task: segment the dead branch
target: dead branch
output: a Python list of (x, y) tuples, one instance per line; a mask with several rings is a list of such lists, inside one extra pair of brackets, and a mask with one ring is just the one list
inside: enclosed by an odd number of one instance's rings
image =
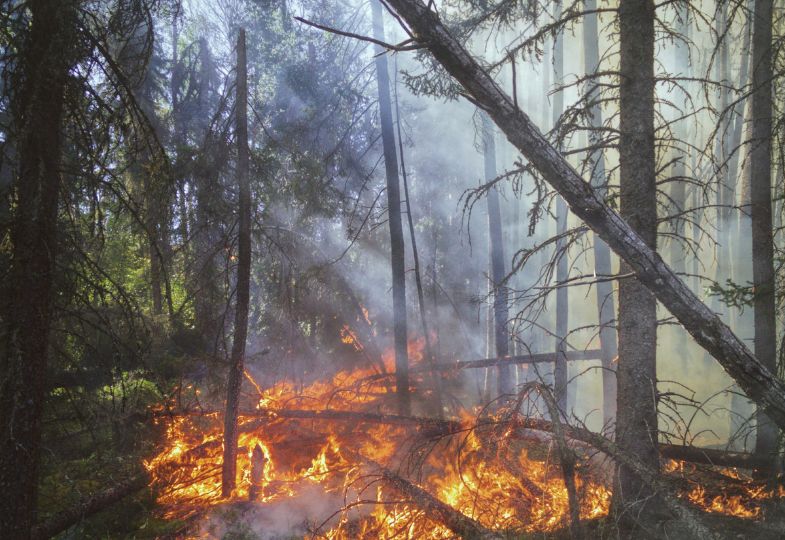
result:
[(423, 511), (427, 517), (443, 525), (462, 538), (484, 540), (502, 540), (504, 536), (488, 529), (475, 520), (468, 517), (436, 498), (426, 491), (378, 464), (374, 464), (379, 470), (383, 481), (401, 494), (409, 498), (411, 502)]
[(660, 444), (660, 455), (665, 458), (722, 467), (733, 467), (737, 468), (765, 470), (771, 468), (771, 460), (764, 456), (743, 452), (737, 452), (691, 446), (667, 444)]
[[(438, 365), (433, 368), (424, 367), (411, 370), (411, 372), (430, 371), (436, 370), (441, 371), (446, 371), (460, 369), (468, 369), (492, 367), (498, 366), (542, 363), (555, 362), (557, 358), (561, 359), (562, 353), (543, 353), (524, 355), (519, 355), (458, 362), (454, 364)], [(601, 350), (597, 349), (568, 351), (563, 354), (568, 361), (581, 360), (601, 360)]]
[(573, 540), (577, 540), (584, 537), (580, 519), (580, 504), (576, 490), (575, 473), (576, 456), (567, 443), (562, 429), (561, 414), (555, 399), (550, 390), (541, 383), (531, 382), (524, 385), (519, 393), (520, 397), (526, 394), (532, 389), (536, 389), (544, 399), (552, 420), (554, 436), (557, 442), (564, 483), (568, 494), (570, 521), (570, 535)]

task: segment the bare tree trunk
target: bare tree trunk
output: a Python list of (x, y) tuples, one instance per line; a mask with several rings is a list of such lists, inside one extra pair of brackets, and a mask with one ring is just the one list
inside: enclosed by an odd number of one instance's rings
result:
[[(728, 41), (731, 35), (724, 35), (727, 31), (727, 3), (723, 2), (717, 4), (716, 10), (715, 31), (721, 40), (715, 66), (715, 79), (719, 83), (717, 101), (717, 108), (720, 115), (715, 138), (715, 159), (718, 165), (717, 173), (716, 201), (717, 229), (717, 252), (714, 276), (715, 282), (722, 286), (730, 276), (729, 269), (731, 254), (729, 247), (729, 240), (731, 209), (733, 203), (734, 179), (728, 175), (728, 148), (732, 114), (728, 111), (730, 100), (730, 79), (728, 61)], [(720, 312), (726, 311), (720, 304), (720, 296), (714, 296), (712, 302), (714, 310)], [(727, 316), (725, 320), (729, 322)]]
[[(602, 350), (603, 420), (605, 425), (609, 425), (616, 419), (616, 371), (615, 361), (618, 354), (617, 338), (615, 324), (615, 310), (613, 286), (610, 281), (601, 281), (595, 285), (596, 291), (600, 344)], [(585, 70), (588, 75), (599, 71), (599, 38), (597, 14), (591, 12), (597, 8), (597, 0), (586, 0), (585, 9), (589, 14), (584, 17), (583, 37)], [(590, 119), (589, 145), (592, 149), (601, 141), (602, 135), (599, 129), (603, 126), (600, 89), (596, 81), (590, 79), (586, 87), (586, 99), (589, 105)], [(600, 198), (605, 198), (607, 193), (607, 183), (603, 149), (590, 150), (591, 183)], [(595, 273), (599, 276), (608, 276), (612, 274), (611, 256), (607, 244), (594, 233), (593, 250), (595, 265)]]
[(245, 30), (240, 28), (237, 45), (236, 132), (238, 151), (237, 171), (239, 192), (239, 230), (238, 249), (237, 294), (233, 342), (231, 354), (224, 421), (224, 444), (222, 474), (222, 496), (229, 497), (236, 486), (237, 422), (241, 384), (243, 379), (245, 350), (248, 327), (250, 284), (251, 242), (250, 232), (251, 216), (251, 198), (249, 180), (249, 156), (247, 122), (247, 80), (246, 39)]
[[(396, 378), (396, 390), (398, 397), (398, 406), (400, 414), (410, 414), (411, 409), (409, 388), (408, 363), (408, 347), (405, 278), (405, 263), (404, 240), (402, 224), (398, 164), (392, 115), (388, 66), (387, 57), (381, 47), (376, 46), (376, 67), (380, 118), (387, 185), (388, 211), (391, 245), (391, 257)], [(384, 41), (384, 26), (382, 16), (382, 7), (377, 0), (372, 0), (373, 35), (376, 39)]]
[[(395, 92), (395, 104), (397, 135), (400, 154), (401, 171), (403, 179), (404, 193), (408, 226), (410, 233), (416, 287), (422, 332), (423, 332), (425, 358), (428, 365), (433, 366), (436, 360), (431, 342), (431, 338), (426, 309), (420, 261), (416, 238), (413, 215), (405, 163), (397, 86)], [(444, 413), (443, 394), (441, 379), (437, 377), (433, 380), (434, 386), (434, 403), (438, 416), (442, 417)]]
[[(496, 356), (503, 357), (509, 355), (509, 338), (507, 330), (508, 312), (508, 301), (507, 286), (503, 283), (506, 274), (504, 266), (504, 248), (503, 244), (501, 211), (498, 191), (494, 187), (487, 192), (491, 286), (493, 298), (493, 334)], [(496, 162), (496, 151), (494, 127), (490, 119), (483, 112), (482, 117), (482, 133), (484, 164), (484, 173), (486, 182), (491, 182), (497, 175)], [(510, 366), (498, 366), (497, 371), (497, 391), (499, 395), (509, 394), (512, 390)]]
[[(654, 0), (621, 0), (619, 7), (621, 85), (620, 90), (619, 149), (620, 171), (620, 214), (641, 237), (651, 249), (656, 249), (657, 226), (654, 115)], [(622, 450), (635, 456), (654, 469), (659, 467), (657, 444), (656, 357), (657, 331), (656, 298), (638, 279), (625, 279), (619, 281), (619, 359), (617, 371), (618, 390), (616, 430), (616, 442)], [(650, 488), (629, 468), (623, 465), (618, 468), (614, 500), (623, 506), (641, 503), (652, 495)], [(620, 274), (632, 272), (630, 265), (622, 261)]]
[[(566, 412), (568, 405), (568, 365), (564, 356), (569, 324), (569, 318), (568, 287), (558, 287), (556, 291), (556, 326), (555, 330), (556, 338), (555, 349), (557, 353), (557, 358), (554, 368), (554, 394), (560, 411)], [(563, 33), (557, 33), (554, 37), (553, 68), (554, 84), (559, 85), (563, 83), (563, 63), (564, 37)], [(564, 239), (559, 239), (556, 244), (557, 259), (556, 266), (556, 284), (562, 284), (567, 280), (569, 268)], [(557, 234), (561, 235), (567, 228), (567, 220), (568, 208), (562, 196), (556, 198), (556, 206)], [(553, 98), (552, 121), (554, 127), (557, 127), (564, 108), (564, 98), (563, 91), (557, 91)], [(556, 0), (554, 18), (559, 21), (562, 16), (562, 9), (561, 0)]]
[[(776, 373), (776, 319), (775, 276), (773, 258), (772, 204), (771, 189), (772, 109), (772, 28), (773, 6), (772, 0), (756, 0), (753, 23), (753, 78), (752, 115), (751, 184), (752, 257), (754, 296), (755, 356), (770, 370)], [(761, 455), (769, 455), (774, 459), (777, 449), (778, 430), (769, 418), (760, 409), (757, 418), (756, 452)]]
[(0, 346), (0, 467), (0, 530), (5, 538), (29, 539), (36, 514), (41, 446), (41, 415), (45, 396), (55, 257), (57, 249), (57, 214), (61, 179), (62, 127), (65, 91), (73, 59), (76, 19), (75, 2), (59, 0), (29, 2), (31, 25), (21, 50), (15, 76), (18, 85), (12, 102), (19, 173), (13, 187), (17, 196), (10, 227), (11, 251), (10, 280), (3, 287), (2, 339)]
[(684, 327), (700, 346), (711, 352), (727, 372), (756, 403), (781, 427), (785, 426), (785, 384), (763, 365), (738, 337), (726, 326), (670, 268), (640, 234), (601, 199), (566, 160), (546, 140), (530, 119), (499, 86), (444, 26), (436, 13), (420, 0), (388, 0), (389, 4), (410, 27), (412, 31), (442, 65), (463, 87), (472, 100), (487, 112), (513, 145), (526, 157), (548, 183), (564, 197), (574, 214), (581, 219), (605, 241), (613, 251), (623, 259), (635, 273), (638, 280), (645, 285)]
[[(752, 281), (750, 238), (751, 232), (749, 209), (749, 181), (744, 179), (749, 173), (749, 160), (745, 159), (745, 166), (740, 168), (742, 152), (748, 154), (748, 146), (742, 142), (742, 133), (747, 140), (750, 135), (750, 122), (751, 106), (749, 98), (744, 100), (734, 106), (732, 139), (729, 146), (732, 153), (728, 167), (729, 178), (736, 186), (735, 203), (739, 208), (736, 212), (731, 241), (731, 272), (734, 283), (743, 284)], [(743, 449), (746, 437), (740, 437), (749, 424), (748, 420), (754, 414), (750, 401), (743, 396), (737, 384), (733, 386), (730, 396), (730, 404), (729, 443), (733, 449)], [(749, 16), (743, 27), (743, 40), (741, 50), (741, 62), (737, 86), (747, 93), (750, 82), (750, 73), (749, 64), (751, 48), (753, 0), (748, 0), (747, 5)], [(736, 334), (745, 339), (752, 339), (754, 326), (752, 309), (733, 309), (732, 326)]]

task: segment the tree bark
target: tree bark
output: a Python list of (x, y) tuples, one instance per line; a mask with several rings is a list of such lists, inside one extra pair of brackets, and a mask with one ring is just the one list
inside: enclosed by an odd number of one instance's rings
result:
[[(755, 295), (753, 300), (755, 337), (754, 344), (755, 354), (759, 361), (771, 371), (776, 373), (776, 319), (775, 276), (773, 258), (772, 202), (771, 189), (772, 109), (772, 25), (773, 9), (772, 0), (756, 0), (753, 19), (753, 75), (751, 173), (750, 185), (752, 234), (752, 266)], [(776, 458), (778, 431), (766, 414), (759, 410), (757, 417), (756, 452), (761, 455)]]
[(389, 4), (409, 26), (419, 42), (424, 44), (441, 64), (463, 87), (472, 100), (487, 112), (512, 143), (565, 199), (573, 212), (603, 239), (629, 266), (636, 273), (638, 280), (648, 287), (700, 345), (709, 351), (749, 396), (764, 409), (780, 427), (785, 427), (785, 386), (686, 285), (634, 229), (606, 204), (565, 159), (546, 140), (527, 115), (513, 104), (511, 99), (443, 25), (438, 16), (419, 0), (389, 0)]
[[(398, 396), (398, 407), (400, 414), (409, 414), (411, 408), (409, 388), (408, 363), (408, 347), (405, 275), (405, 263), (404, 240), (402, 224), (398, 164), (392, 115), (388, 66), (387, 57), (381, 47), (375, 46), (376, 57), (375, 61), (379, 101), (379, 109), (387, 187), (389, 228), (390, 232), (393, 305), (393, 315), (396, 379), (396, 392)], [(384, 41), (384, 26), (382, 16), (382, 7), (378, 0), (372, 0), (373, 35), (377, 40)]]
[[(654, 0), (621, 0), (619, 7), (620, 47), (620, 114), (619, 121), (620, 215), (652, 250), (656, 249), (657, 228), (654, 111)], [(656, 389), (656, 344), (657, 324), (655, 296), (637, 279), (619, 280), (619, 359), (617, 369), (617, 394), (616, 441), (621, 450), (635, 456), (654, 470), (659, 468)], [(624, 507), (630, 504), (641, 504), (652, 496), (650, 488), (635, 471), (621, 463), (615, 480), (614, 501)], [(620, 267), (620, 274), (630, 273), (634, 269), (624, 260)]]
[(237, 423), (241, 384), (243, 379), (245, 350), (248, 327), (248, 319), (250, 288), (251, 241), (250, 234), (251, 212), (251, 198), (249, 180), (249, 156), (247, 122), (247, 72), (245, 31), (242, 27), (239, 31), (237, 46), (237, 66), (236, 133), (238, 148), (237, 172), (239, 192), (239, 233), (238, 246), (237, 295), (233, 340), (229, 372), (224, 423), (224, 446), (222, 470), (222, 496), (229, 497), (236, 486)]
[(19, 62), (15, 67), (15, 90), (13, 94), (14, 136), (18, 159), (18, 175), (13, 186), (16, 196), (10, 228), (11, 262), (8, 284), (3, 286), (2, 348), (0, 355), (0, 475), (0, 530), (5, 538), (29, 539), (36, 513), (41, 445), (41, 418), (46, 386), (49, 337), (51, 327), (54, 267), (57, 251), (58, 205), (61, 182), (62, 124), (64, 114), (64, 95), (73, 59), (76, 30), (76, 9), (72, 0), (39, 0), (28, 3), (31, 17), (29, 31), (20, 51)]

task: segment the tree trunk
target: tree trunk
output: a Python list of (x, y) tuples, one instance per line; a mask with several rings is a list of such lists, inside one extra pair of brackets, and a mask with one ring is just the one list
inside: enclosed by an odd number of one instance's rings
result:
[[(649, 248), (656, 249), (657, 225), (654, 117), (654, 0), (622, 0), (619, 7), (620, 47), (620, 106), (619, 129), (620, 191), (620, 214), (641, 237)], [(620, 449), (637, 457), (653, 470), (659, 467), (657, 444), (656, 359), (656, 298), (638, 279), (619, 280), (619, 358), (617, 370), (618, 392), (617, 403), (616, 440)], [(618, 468), (614, 501), (624, 506), (633, 503), (641, 503), (652, 495), (649, 486), (631, 469), (623, 465)], [(619, 272), (624, 275), (634, 270), (623, 260)]]
[(636, 231), (599, 197), (589, 184), (582, 179), (575, 170), (547, 141), (525, 113), (521, 111), (478, 63), (442, 24), (438, 16), (419, 0), (388, 0), (390, 4), (440, 63), (462, 86), (475, 103), (485, 110), (512, 143), (531, 163), (549, 184), (565, 198), (573, 213), (581, 219), (605, 241), (613, 251), (623, 259), (635, 273), (639, 281), (646, 285), (701, 346), (710, 352), (748, 395), (781, 427), (785, 427), (785, 384), (760, 362), (746, 346), (686, 285)]
[[(401, 172), (403, 177), (404, 195), (406, 206), (406, 211), (411, 243), (416, 287), (421, 326), (423, 334), (425, 359), (428, 364), (433, 366), (436, 360), (431, 342), (431, 337), (426, 310), (424, 291), (422, 280), (422, 272), (416, 238), (412, 208), (405, 162), (397, 86), (395, 92), (395, 103), (397, 136), (400, 155)], [(434, 380), (434, 396), (433, 403), (439, 417), (443, 416), (444, 412), (442, 381), (437, 376)]]
[[(502, 232), (502, 222), (500, 204), (498, 192), (495, 187), (489, 190), (487, 194), (490, 255), (491, 290), (493, 297), (493, 334), (496, 357), (503, 357), (509, 355), (509, 339), (507, 330), (508, 312), (508, 301), (507, 286), (503, 283), (506, 274), (504, 266), (504, 250)], [(494, 128), (493, 124), (486, 114), (482, 113), (482, 133), (484, 164), (484, 173), (486, 182), (490, 182), (497, 177), (496, 160), (496, 150)], [(510, 365), (499, 365), (497, 369), (497, 391), (499, 395), (509, 394), (512, 390)]]
[[(554, 394), (560, 411), (567, 413), (567, 403), (568, 367), (565, 356), (569, 321), (568, 287), (557, 287), (556, 292), (556, 323), (555, 330), (557, 359), (554, 368)], [(563, 63), (564, 37), (562, 33), (556, 33), (554, 37), (553, 68), (554, 84), (560, 86), (563, 82)], [(556, 279), (557, 285), (563, 283), (567, 280), (569, 271), (567, 254), (565, 251), (565, 239), (561, 238), (556, 243)], [(563, 197), (556, 197), (556, 206), (557, 234), (561, 235), (566, 231), (568, 209)], [(552, 124), (557, 129), (564, 107), (564, 98), (563, 91), (559, 90), (553, 95)], [(556, 0), (554, 19), (559, 21), (562, 16), (562, 6), (560, 0)]]
[(238, 151), (237, 170), (239, 193), (239, 230), (238, 249), (237, 294), (233, 342), (231, 354), (224, 422), (224, 446), (222, 472), (222, 496), (228, 497), (236, 486), (237, 422), (241, 385), (243, 377), (245, 348), (248, 328), (248, 319), (250, 287), (251, 239), (250, 235), (251, 213), (251, 198), (249, 180), (249, 156), (247, 122), (247, 74), (245, 30), (240, 28), (237, 45), (236, 132)]
[[(730, 276), (729, 269), (731, 254), (729, 248), (731, 207), (733, 200), (734, 187), (733, 180), (728, 173), (728, 151), (730, 124), (732, 116), (728, 110), (730, 99), (730, 80), (728, 62), (728, 42), (730, 35), (725, 35), (727, 28), (727, 3), (723, 2), (717, 4), (717, 11), (715, 19), (715, 31), (722, 41), (719, 45), (715, 68), (715, 79), (719, 83), (717, 101), (717, 108), (720, 115), (715, 138), (715, 145), (714, 156), (717, 163), (716, 209), (717, 221), (717, 251), (714, 276), (714, 280), (722, 287)], [(715, 311), (722, 312), (727, 311), (721, 305), (720, 296), (713, 296), (712, 303)], [(727, 316), (725, 320), (729, 322)]]
[(29, 539), (36, 512), (41, 444), (41, 419), (47, 375), (48, 345), (52, 307), (54, 268), (57, 246), (57, 216), (61, 177), (62, 127), (65, 91), (71, 66), (76, 30), (76, 10), (71, 0), (40, 0), (29, 3), (31, 22), (14, 75), (18, 83), (12, 104), (18, 160), (18, 175), (14, 186), (16, 198), (10, 229), (11, 247), (10, 287), (3, 293), (3, 331), (0, 356), (0, 468), (0, 530), (5, 538)]
[[(773, 11), (772, 0), (756, 0), (753, 23), (753, 75), (751, 173), (750, 184), (752, 235), (752, 262), (754, 297), (755, 354), (759, 361), (771, 371), (776, 373), (776, 317), (775, 276), (773, 258), (772, 205), (771, 188), (772, 108), (772, 21)], [(756, 452), (761, 455), (769, 455), (774, 459), (777, 449), (778, 429), (763, 412), (759, 410), (757, 417)]]
[[(739, 207), (731, 235), (731, 272), (733, 281), (738, 284), (744, 284), (752, 281), (750, 238), (751, 230), (749, 211), (749, 182), (743, 178), (748, 175), (750, 164), (746, 158), (744, 166), (740, 171), (741, 155), (744, 150), (748, 154), (748, 146), (742, 142), (742, 133), (747, 140), (750, 135), (750, 123), (749, 118), (751, 113), (750, 100), (745, 99), (734, 106), (732, 139), (729, 146), (732, 153), (728, 167), (728, 176), (736, 187), (736, 196), (734, 202)], [(749, 419), (754, 413), (750, 402), (742, 395), (738, 385), (734, 385), (730, 395), (729, 443), (733, 449), (743, 449), (746, 437), (735, 437), (743, 434), (749, 424)], [(750, 80), (749, 64), (751, 48), (753, 0), (748, 0), (747, 5), (749, 16), (744, 24), (738, 85), (744, 92), (748, 91)], [(754, 329), (753, 314), (751, 309), (734, 309), (731, 326), (736, 334), (745, 339), (752, 341)]]
[[(381, 47), (376, 46), (376, 67), (380, 118), (387, 187), (389, 228), (390, 230), (394, 333), (396, 380), (396, 392), (398, 396), (398, 406), (400, 414), (409, 414), (411, 410), (409, 388), (408, 363), (408, 348), (405, 279), (405, 262), (404, 241), (402, 223), (398, 164), (392, 115), (387, 57)], [(384, 41), (384, 28), (382, 16), (382, 7), (378, 0), (372, 0), (373, 34), (376, 39)]]
[[(603, 419), (605, 425), (609, 425), (616, 419), (616, 371), (615, 361), (618, 354), (617, 338), (615, 324), (615, 307), (613, 287), (611, 281), (601, 281), (595, 285), (596, 292), (600, 342), (602, 351)], [(599, 38), (597, 14), (591, 12), (597, 8), (597, 0), (585, 0), (585, 10), (590, 13), (584, 17), (583, 37), (585, 70), (588, 75), (599, 71)], [(589, 145), (593, 149), (602, 139), (602, 134), (600, 130), (603, 126), (600, 89), (596, 81), (590, 79), (586, 87), (586, 99), (589, 104), (590, 120)], [(607, 196), (607, 186), (604, 155), (602, 148), (590, 151), (591, 183), (601, 200)], [(608, 276), (612, 274), (612, 268), (610, 250), (595, 232), (593, 246), (595, 273), (599, 276)]]

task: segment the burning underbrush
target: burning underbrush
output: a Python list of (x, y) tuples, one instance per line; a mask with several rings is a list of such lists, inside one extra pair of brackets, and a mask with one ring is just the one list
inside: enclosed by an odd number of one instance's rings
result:
[[(229, 499), (221, 497), (222, 422), (220, 412), (201, 409), (157, 414), (157, 421), (166, 427), (165, 447), (145, 465), (151, 473), (163, 516), (186, 522), (193, 537), (222, 537), (222, 529), (212, 518), (220, 509), (242, 508), (246, 521), (279, 535), (332, 538), (422, 538), (443, 539), (489, 533), (516, 534), (553, 531), (569, 526), (570, 504), (557, 444), (548, 432), (550, 423), (533, 415), (522, 416), (520, 403), (490, 411), (463, 409), (450, 420), (388, 414), (396, 400), (390, 378), (371, 368), (340, 372), (329, 381), (318, 381), (301, 389), (286, 381), (265, 389), (253, 382), (255, 405), (242, 410), (239, 425), (238, 487)], [(763, 501), (782, 496), (728, 470), (698, 473), (682, 462), (669, 462), (665, 469), (676, 484), (682, 486), (679, 497), (709, 511), (750, 518), (758, 518)], [(569, 444), (571, 455), (576, 455), (575, 486), (581, 519), (590, 520), (607, 515), (611, 499), (608, 457), (583, 444)], [(423, 382), (413, 378), (413, 391), (428, 395)]]

